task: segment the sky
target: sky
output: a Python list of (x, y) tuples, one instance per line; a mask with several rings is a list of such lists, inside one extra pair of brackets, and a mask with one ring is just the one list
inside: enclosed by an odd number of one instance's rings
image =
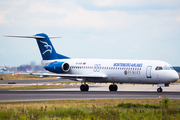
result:
[(55, 48), (56, 52), (72, 58), (85, 58), (114, 59), (127, 59), (150, 60), (160, 60), (165, 61), (174, 66), (180, 66), (180, 1), (178, 0), (122, 0), (0, 0), (0, 66), (18, 66), (24, 64), (30, 64), (31, 61), (35, 61), (37, 65), (40, 64), (42, 59), (35, 39), (13, 38), (4, 37), (4, 35), (34, 35), (38, 33), (45, 33), (49, 36), (61, 36), (61, 38), (53, 39), (51, 41)]

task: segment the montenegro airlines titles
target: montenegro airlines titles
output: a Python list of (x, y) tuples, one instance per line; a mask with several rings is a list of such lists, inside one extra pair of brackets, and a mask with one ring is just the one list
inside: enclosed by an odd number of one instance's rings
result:
[(80, 87), (81, 92), (82, 91), (88, 91), (89, 87), (87, 83), (85, 82), (106, 83), (113, 83), (113, 84), (109, 86), (109, 90), (112, 91), (117, 91), (118, 87), (115, 83), (131, 83), (136, 84), (134, 83), (149, 84), (157, 84), (159, 88), (158, 87), (157, 92), (162, 92), (162, 88), (160, 87), (168, 87), (170, 83), (175, 82), (179, 79), (179, 76), (177, 72), (173, 69), (171, 65), (163, 61), (151, 60), (125, 60), (97, 59), (72, 59), (69, 57), (56, 53), (56, 52), (49, 38), (55, 38), (53, 37), (49, 37), (45, 34), (44, 33), (40, 33), (33, 36), (6, 36), (9, 37), (34, 38), (35, 38), (39, 47), (42, 58), (43, 59), (41, 63), (43, 67), (47, 70), (57, 74), (43, 74), (31, 73), (32, 75), (49, 76), (54, 76), (63, 78), (67, 78), (71, 80), (80, 81), (83, 83)]

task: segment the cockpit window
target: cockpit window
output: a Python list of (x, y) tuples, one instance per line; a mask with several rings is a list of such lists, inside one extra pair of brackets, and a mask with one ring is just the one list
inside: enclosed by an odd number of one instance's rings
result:
[(164, 66), (166, 67), (163, 67), (164, 70), (170, 70), (170, 67)]
[(163, 67), (159, 66), (158, 66), (154, 69), (157, 70), (163, 70)]
[(169, 66), (168, 66), (160, 67), (162, 66), (158, 66), (154, 69), (157, 70), (174, 70), (173, 67)]
[(172, 70), (174, 70), (174, 68), (172, 67), (169, 68)]

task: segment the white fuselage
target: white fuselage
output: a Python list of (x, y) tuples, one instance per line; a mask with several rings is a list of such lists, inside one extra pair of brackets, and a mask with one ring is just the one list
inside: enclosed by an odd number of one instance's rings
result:
[[(42, 60), (42, 66), (46, 66), (50, 63), (57, 61), (58, 62), (65, 62), (69, 64), (70, 65), (70, 69), (67, 73), (66, 71), (65, 74), (77, 74), (86, 75), (84, 74), (93, 75), (99, 75), (106, 76), (103, 78), (97, 78), (99, 79), (93, 78), (89, 78), (88, 77), (87, 82), (100, 82), (104, 83), (108, 82), (119, 83), (132, 83), (153, 84), (169, 84), (169, 83), (177, 81), (179, 77), (178, 73), (174, 70), (173, 70), (171, 65), (163, 61), (151, 60), (124, 60), (118, 59), (120, 60), (110, 59), (62, 59), (58, 60)], [(73, 80), (78, 80), (78, 78), (70, 78)], [(163, 69), (159, 69), (157, 68), (162, 68)]]
[[(114, 84), (116, 83), (130, 83), (153, 84), (158, 84), (159, 88), (158, 87), (157, 92), (162, 92), (162, 88), (161, 87), (169, 86), (170, 83), (178, 80), (179, 76), (175, 70), (173, 70), (172, 66), (166, 62), (153, 60), (126, 60), (98, 59), (72, 59), (69, 57), (56, 53), (56, 52), (49, 38), (46, 34), (42, 33), (40, 33), (33, 36), (6, 36), (9, 37), (32, 38), (36, 39), (42, 58), (42, 66), (47, 70), (51, 72), (58, 73), (56, 74), (39, 74), (31, 73), (31, 75), (50, 76), (58, 77), (63, 78), (67, 78), (73, 80), (84, 82), (80, 87), (81, 92), (82, 91), (89, 91), (89, 86), (85, 83), (88, 82), (98, 82), (105, 83), (110, 82), (114, 85), (110, 85), (109, 88), (110, 91), (117, 91), (118, 89), (117, 85)], [(50, 37), (53, 38), (55, 37)]]

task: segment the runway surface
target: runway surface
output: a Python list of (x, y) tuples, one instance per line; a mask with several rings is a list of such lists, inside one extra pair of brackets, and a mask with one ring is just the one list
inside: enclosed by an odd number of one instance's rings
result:
[(75, 91), (0, 91), (0, 102), (6, 102), (25, 101), (30, 101), (49, 100), (67, 100), (71, 99), (75, 100), (90, 99), (157, 99), (160, 97), (158, 96), (164, 97), (165, 94), (169, 99), (180, 99), (180, 92), (164, 92), (160, 93), (154, 92), (143, 92), (135, 91), (131, 92), (123, 91), (112, 92), (106, 91), (91, 91), (87, 92)]
[(0, 85), (5, 84), (12, 83), (13, 82), (17, 84), (30, 84), (43, 83), (48, 83), (61, 82), (67, 82), (71, 80), (67, 80), (65, 79), (63, 80), (2, 80), (0, 81)]
[[(34, 101), (55, 100), (67, 100), (71, 99), (75, 100), (90, 99), (159, 99), (160, 95), (162, 97), (166, 96), (171, 99), (180, 99), (180, 84), (176, 83), (177, 84), (172, 84), (168, 87), (163, 87), (163, 92), (161, 93), (157, 93), (157, 87), (155, 84), (154, 86), (150, 85), (139, 85), (128, 84), (118, 85), (118, 91), (116, 92), (110, 92), (109, 89), (109, 84), (90, 84), (89, 82), (89, 91), (87, 92), (81, 92), (79, 88), (81, 84), (79, 83), (77, 84), (74, 83), (70, 84), (60, 84), (67, 87), (66, 88), (58, 89), (42, 89), (22, 90), (0, 90), (0, 102), (6, 102), (27, 101)], [(8, 85), (8, 82), (16, 82), (15, 86), (16, 85), (35, 85), (43, 83), (48, 83), (61, 82), (70, 81), (68, 80), (14, 80), (12, 81), (6, 80), (2, 81), (0, 81), (0, 85)]]
[(136, 86), (130, 85), (118, 85), (118, 89), (119, 88), (117, 92), (110, 92), (108, 89), (109, 85), (90, 85), (90, 88), (88, 92), (83, 92), (79, 90), (79, 86), (74, 86), (66, 88), (60, 89), (43, 89), (23, 90), (0, 90), (0, 102), (7, 102), (26, 101), (35, 101), (54, 100), (69, 100), (69, 99), (73, 100), (92, 99), (159, 99), (160, 95), (162, 97), (166, 96), (170, 99), (180, 99), (180, 85), (171, 85), (171, 86), (167, 88), (163, 88), (164, 91), (161, 93), (157, 93), (156, 89), (158, 88), (156, 86), (148, 85), (134, 85)]

